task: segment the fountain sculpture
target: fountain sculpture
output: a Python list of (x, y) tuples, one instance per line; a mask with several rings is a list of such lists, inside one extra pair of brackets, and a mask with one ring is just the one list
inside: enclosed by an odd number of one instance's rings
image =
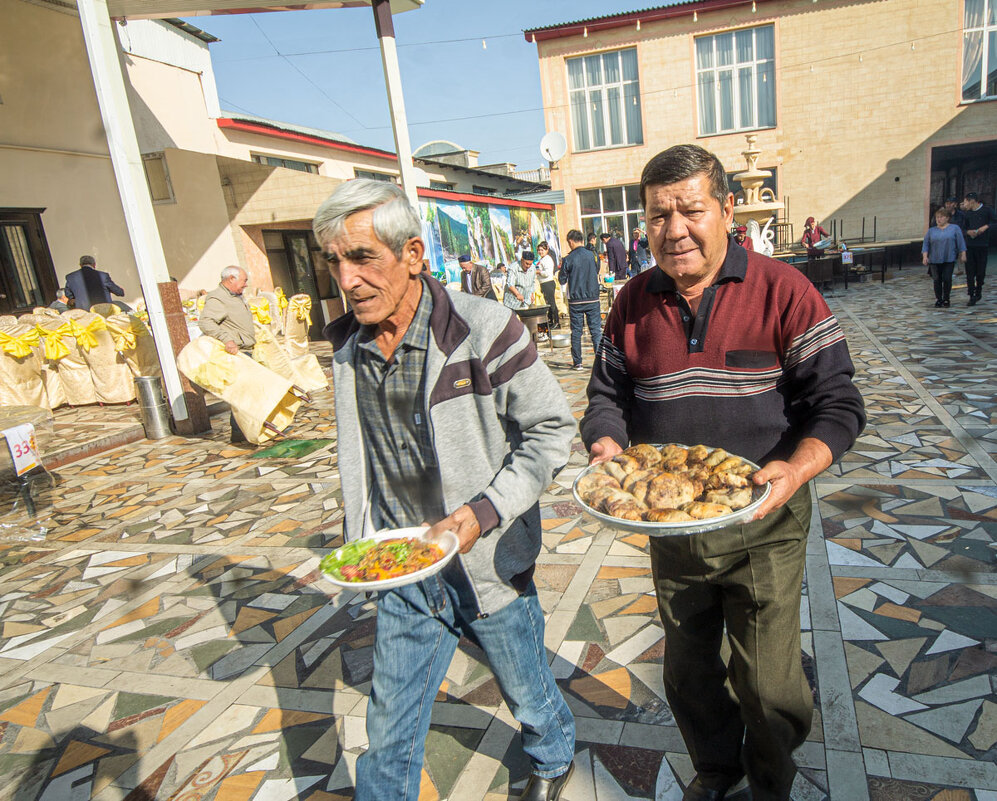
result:
[(771, 256), (774, 251), (774, 231), (770, 230), (778, 212), (784, 208), (784, 203), (778, 200), (771, 189), (763, 186), (764, 180), (772, 175), (770, 171), (757, 168), (757, 161), (761, 151), (755, 146), (757, 134), (746, 134), (747, 150), (742, 151), (747, 164), (746, 170), (733, 176), (741, 185), (743, 193), (743, 202), (734, 205), (734, 218), (736, 223), (745, 225), (752, 240), (755, 251)]

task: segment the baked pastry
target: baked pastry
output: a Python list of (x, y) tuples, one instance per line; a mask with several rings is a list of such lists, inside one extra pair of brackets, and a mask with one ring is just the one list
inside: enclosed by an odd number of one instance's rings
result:
[(731, 507), (724, 504), (693, 501), (683, 505), (681, 509), (696, 519), (707, 519), (729, 514), (733, 511)]
[(654, 446), (647, 444), (639, 444), (625, 449), (622, 453), (636, 459), (640, 464), (642, 468), (650, 468), (659, 464), (662, 460), (662, 454)]
[(645, 502), (652, 508), (680, 508), (682, 504), (693, 501), (698, 494), (696, 487), (688, 478), (677, 473), (661, 472), (649, 481)]
[(750, 479), (753, 466), (721, 449), (700, 445), (688, 447), (671, 444), (657, 448), (648, 444), (638, 444), (630, 447), (594, 468), (580, 479), (576, 487), (578, 495), (585, 504), (606, 514), (622, 519), (659, 523), (685, 523), (727, 515), (752, 503), (754, 487)]
[(704, 495), (704, 501), (708, 503), (721, 504), (729, 507), (733, 510), (738, 510), (750, 504), (752, 500), (752, 489), (749, 487), (732, 488), (717, 490), (708, 490)]
[(615, 489), (622, 489), (621, 485), (615, 478), (604, 472), (597, 470), (584, 475), (580, 478), (577, 485), (578, 494), (588, 503), (586, 497), (591, 491), (600, 487), (609, 487)]
[(648, 522), (670, 523), (681, 522), (691, 522), (696, 520), (687, 513), (678, 509), (650, 509), (645, 512), (643, 519)]

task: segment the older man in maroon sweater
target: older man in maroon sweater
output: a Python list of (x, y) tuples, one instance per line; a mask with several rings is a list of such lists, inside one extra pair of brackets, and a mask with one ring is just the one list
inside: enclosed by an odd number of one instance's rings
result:
[[(771, 493), (752, 522), (702, 534), (651, 538), (651, 563), (665, 636), (664, 681), (667, 697), (698, 774), (682, 796), (685, 801), (740, 799), (786, 801), (796, 770), (790, 754), (810, 732), (813, 700), (801, 666), (799, 608), (812, 501), (808, 483), (851, 447), (865, 423), (862, 398), (851, 381), (854, 371), (842, 331), (818, 291), (798, 272), (760, 254), (735, 246), (729, 235), (734, 203), (721, 162), (698, 146), (680, 145), (658, 154), (644, 168), (641, 187), (649, 244), (658, 266), (630, 280), (612, 307), (588, 389), (589, 403), (580, 430), (593, 462), (607, 460), (629, 444), (678, 442), (716, 446), (761, 464), (754, 481), (771, 483)], [(732, 653), (726, 666), (719, 655), (724, 627)]]

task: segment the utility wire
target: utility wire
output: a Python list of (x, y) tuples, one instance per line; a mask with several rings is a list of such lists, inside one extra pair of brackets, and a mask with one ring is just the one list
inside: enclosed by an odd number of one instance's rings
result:
[(250, 15), (250, 17), (270, 46), (280, 58), (281, 58), (310, 84), (324, 97), (344, 114), (358, 124), (362, 130), (375, 130), (368, 127), (339, 103), (330, 96), (326, 91), (291, 61), (288, 57), (281, 53), (271, 40), (257, 20), (255, 15)]
[[(355, 48), (335, 49), (307, 50), (282, 54), (278, 52), (274, 55), (257, 55), (223, 60), (218, 63), (231, 63), (281, 57), (291, 57), (315, 55), (350, 53), (381, 50), (379, 46), (368, 46)], [(521, 37), (523, 33), (502, 34), (458, 38), (453, 39), (412, 42), (396, 42), (396, 48), (405, 48), (458, 43)]]

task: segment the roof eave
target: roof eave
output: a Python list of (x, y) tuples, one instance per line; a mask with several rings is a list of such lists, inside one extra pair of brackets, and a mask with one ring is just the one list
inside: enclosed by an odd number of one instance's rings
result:
[(766, 2), (766, 0), (691, 0), (674, 5), (654, 7), (647, 9), (569, 22), (538, 28), (524, 30), (524, 37), (528, 43), (588, 34), (613, 29), (635, 25), (638, 21), (643, 24), (729, 8), (748, 4)]

